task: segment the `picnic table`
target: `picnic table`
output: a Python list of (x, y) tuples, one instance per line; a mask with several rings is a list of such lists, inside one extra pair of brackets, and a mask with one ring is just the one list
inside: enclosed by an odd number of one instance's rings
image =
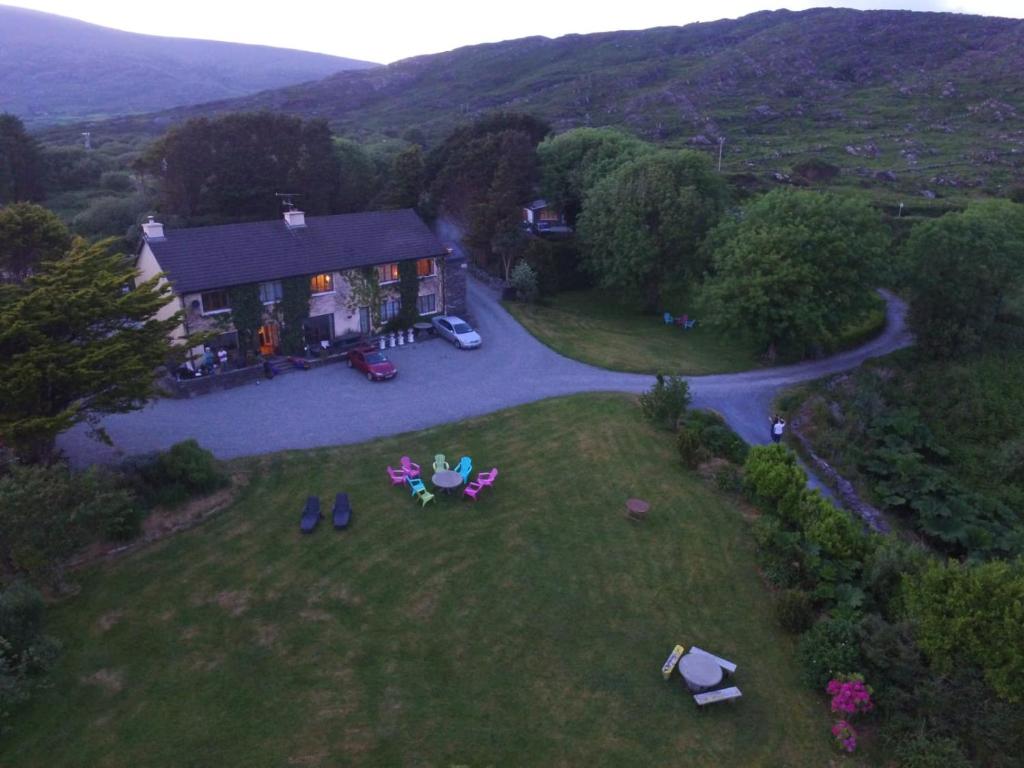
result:
[(692, 652), (683, 656), (678, 663), (678, 668), (683, 678), (690, 690), (696, 693), (709, 689), (721, 683), (723, 675), (723, 670), (712, 658), (706, 655)]

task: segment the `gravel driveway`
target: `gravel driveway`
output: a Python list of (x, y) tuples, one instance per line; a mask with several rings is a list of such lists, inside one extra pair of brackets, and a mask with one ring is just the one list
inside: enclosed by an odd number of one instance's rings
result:
[[(360, 442), (459, 420), (550, 397), (590, 391), (620, 391), (638, 393), (650, 387), (652, 376), (605, 371), (562, 357), (533, 338), (500, 305), (495, 294), (481, 284), (469, 280), (469, 302), (485, 344), (475, 351), (461, 351), (438, 339), (390, 350), (400, 374), (393, 381), (373, 384), (343, 364), (280, 376), (268, 381), (187, 400), (158, 400), (139, 411), (106, 417), (102, 423), (117, 447), (112, 449), (88, 438), (81, 425), (59, 437), (59, 445), (76, 465), (115, 460), (123, 456), (163, 449), (191, 436), (222, 458)], [(768, 442), (768, 412), (772, 398), (785, 386), (854, 367), (870, 357), (886, 354), (911, 342), (904, 323), (905, 304), (888, 293), (888, 327), (881, 336), (859, 348), (827, 359), (753, 372), (690, 378), (695, 406), (716, 409), (745, 440), (755, 444)]]

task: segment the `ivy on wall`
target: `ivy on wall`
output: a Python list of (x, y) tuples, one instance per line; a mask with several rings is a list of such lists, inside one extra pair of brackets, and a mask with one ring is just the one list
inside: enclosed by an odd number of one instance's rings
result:
[(277, 307), (281, 324), (281, 345), (284, 352), (290, 355), (303, 354), (305, 344), (304, 340), (303, 321), (309, 317), (309, 302), (311, 293), (310, 278), (303, 276), (286, 278), (282, 280), (282, 298)]
[(398, 265), (399, 277), (399, 287), (400, 307), (398, 319), (402, 327), (411, 326), (419, 317), (418, 305), (419, 287), (419, 281), (417, 269), (417, 262), (413, 260), (400, 261)]
[(260, 299), (258, 284), (248, 284), (231, 288), (229, 292), (229, 304), (231, 308), (231, 319), (238, 336), (239, 351), (242, 357), (243, 364), (247, 362), (249, 353), (255, 350), (259, 329), (263, 322), (263, 305)]
[(381, 289), (376, 268), (372, 267), (367, 267), (350, 271), (346, 274), (350, 288), (347, 305), (352, 312), (356, 312), (362, 307), (369, 307), (371, 316), (371, 328), (376, 329), (381, 325), (380, 310)]

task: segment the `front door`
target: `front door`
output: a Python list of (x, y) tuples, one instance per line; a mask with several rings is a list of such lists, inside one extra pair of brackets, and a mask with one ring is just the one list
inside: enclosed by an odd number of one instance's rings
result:
[(259, 331), (260, 351), (261, 355), (268, 356), (276, 354), (280, 344), (280, 332), (278, 323), (272, 322), (260, 327)]
[(359, 307), (359, 316), (360, 332), (365, 335), (369, 334), (371, 332), (370, 319), (370, 311), (369, 307)]

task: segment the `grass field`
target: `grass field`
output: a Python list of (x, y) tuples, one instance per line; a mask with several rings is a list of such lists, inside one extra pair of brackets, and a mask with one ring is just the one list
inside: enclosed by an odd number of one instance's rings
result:
[(758, 367), (758, 356), (753, 344), (701, 325), (699, 315), (697, 327), (685, 331), (675, 326), (666, 326), (661, 317), (639, 312), (635, 303), (622, 302), (609, 293), (595, 289), (559, 293), (542, 305), (507, 302), (503, 305), (531, 334), (556, 351), (568, 357), (608, 369), (632, 372), (695, 375), (740, 371)]
[[(40, 692), (0, 744), (0, 766), (171, 766), (821, 766), (829, 764), (829, 721), (821, 698), (799, 687), (791, 640), (775, 627), (767, 594), (753, 566), (753, 544), (739, 508), (678, 466), (670, 436), (641, 423), (634, 400), (619, 395), (587, 395), (538, 403), (459, 424), (359, 446), (273, 455), (234, 464), (251, 478), (231, 507), (206, 524), (138, 554), (81, 574), (81, 594), (53, 607), (49, 629), (66, 643), (50, 689)], [(476, 505), (451, 496), (421, 511), (402, 488), (389, 487), (384, 467), (406, 452), (425, 465), (435, 452), (472, 455), (478, 469), (499, 466), (499, 480)], [(701, 645), (737, 662), (742, 701), (698, 712), (677, 678), (662, 682), (659, 668), (675, 642)], [(298, 512), (307, 493), (319, 494), (325, 505), (341, 489), (349, 490), (355, 511), (352, 530), (336, 534), (326, 521), (311, 538), (297, 533)], [(636, 494), (653, 502), (650, 519), (638, 526), (623, 519), (623, 501)]]

